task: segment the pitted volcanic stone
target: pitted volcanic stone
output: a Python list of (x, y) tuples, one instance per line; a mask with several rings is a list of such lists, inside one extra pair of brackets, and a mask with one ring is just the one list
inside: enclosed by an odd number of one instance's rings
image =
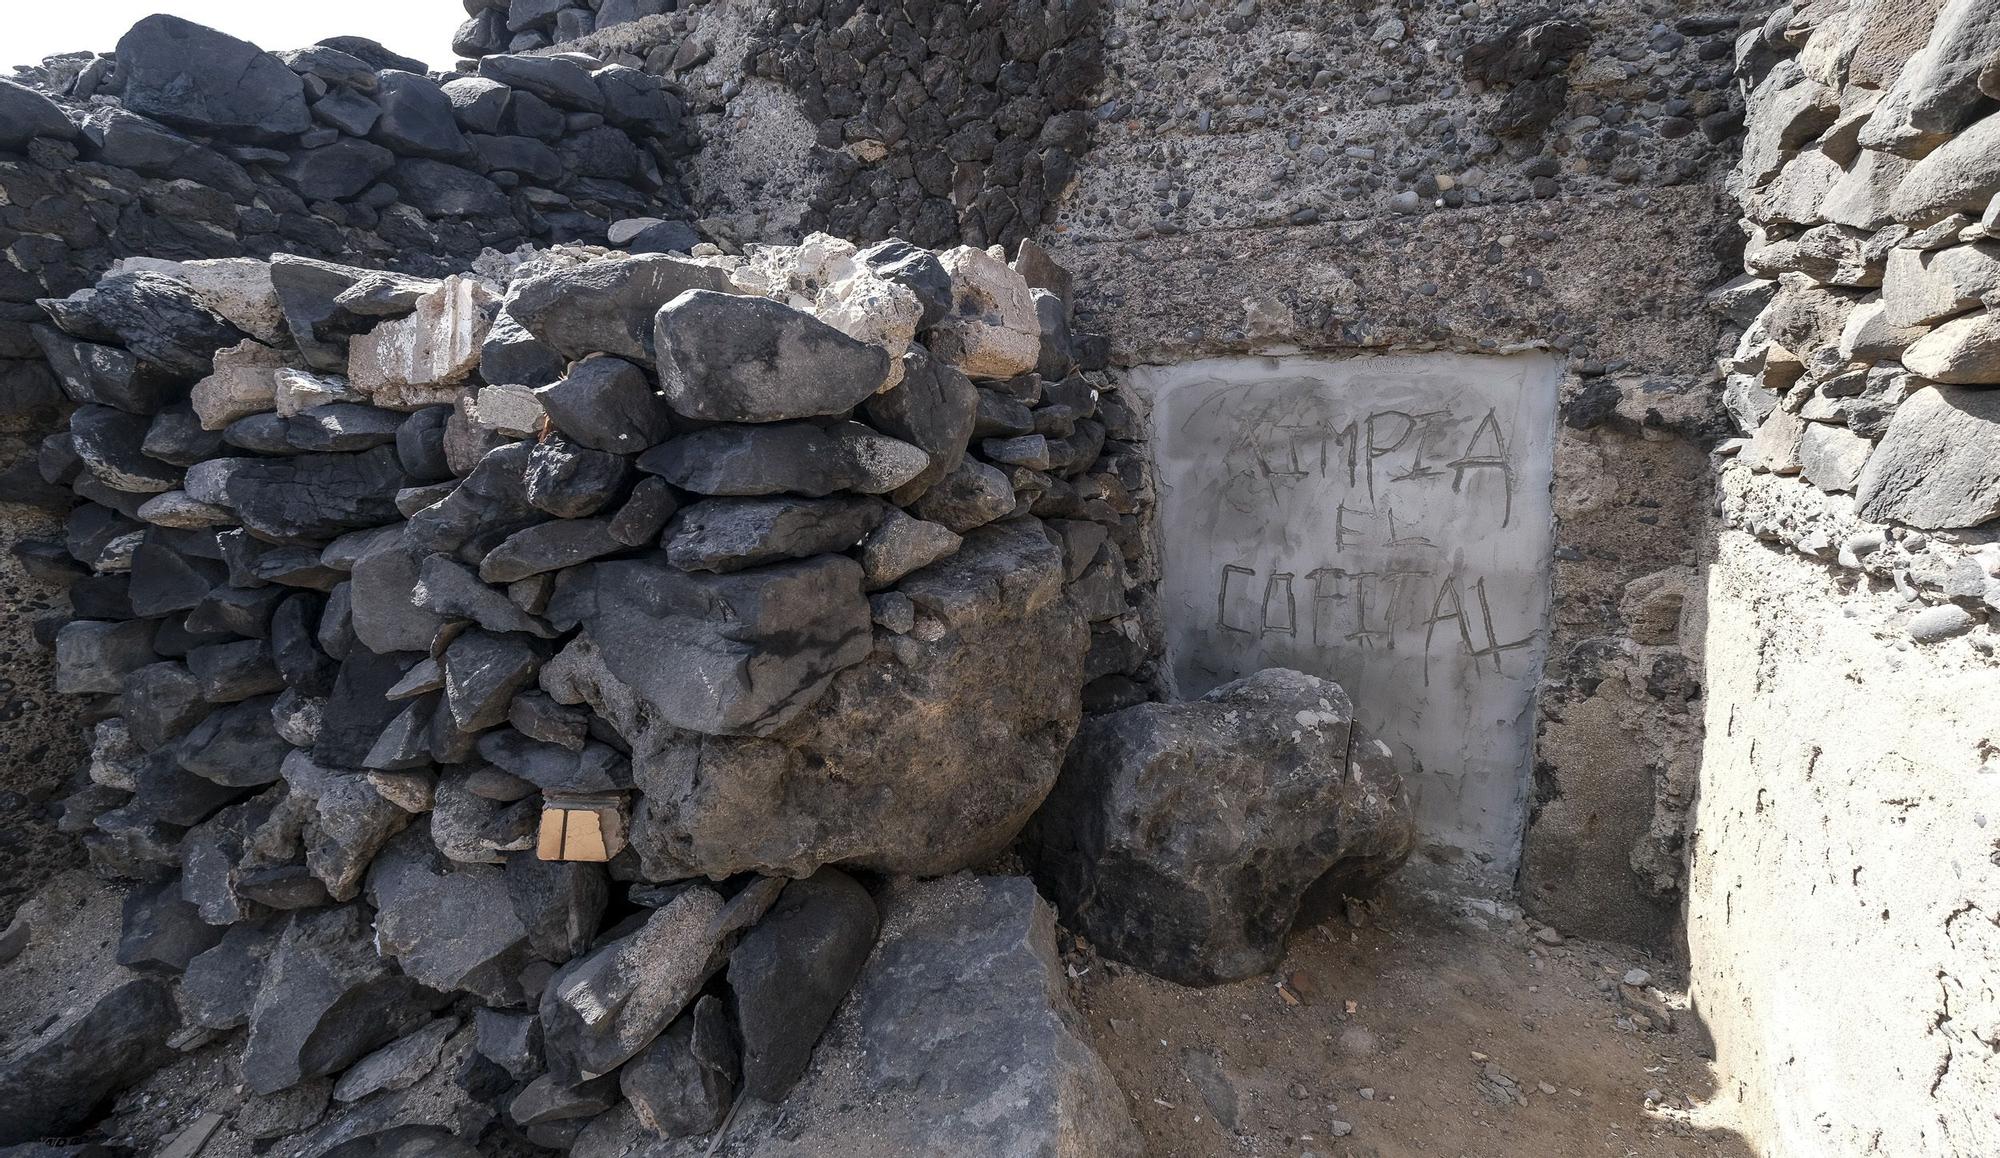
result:
[(674, 411), (694, 419), (728, 422), (771, 422), (844, 413), (875, 393), (888, 372), (888, 355), (881, 349), (850, 337), (805, 312), (770, 299), (695, 289), (677, 296), (658, 312), (654, 334), (663, 393)]
[[(1360, 759), (1348, 696), (1333, 682), (1285, 669), (1270, 669), (1218, 688), (1198, 702), (1142, 705), (1088, 721), (1070, 751), (1061, 777), (1026, 834), (1030, 865), (1069, 920), (1115, 958), (1182, 984), (1209, 985), (1264, 973), (1275, 967), (1306, 892), (1330, 873), (1338, 873), (1350, 892), (1364, 888), (1398, 867), (1414, 845), (1414, 830), (1400, 777), (1389, 761)], [(1196, 814), (1184, 807), (1191, 791), (1214, 803)]]

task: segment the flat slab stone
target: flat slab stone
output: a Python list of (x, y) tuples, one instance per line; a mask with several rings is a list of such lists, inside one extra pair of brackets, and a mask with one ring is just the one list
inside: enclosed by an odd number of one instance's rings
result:
[(1902, 523), (1929, 530), (1971, 527), (2000, 516), (2000, 390), (1928, 385), (1903, 400), (1856, 482), (1857, 514), (1874, 521)]

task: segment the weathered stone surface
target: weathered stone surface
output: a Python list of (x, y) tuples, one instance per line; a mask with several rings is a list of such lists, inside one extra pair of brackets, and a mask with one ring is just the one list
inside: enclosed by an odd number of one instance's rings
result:
[(355, 904), (297, 915), (288, 923), (265, 967), (243, 1052), (243, 1074), (251, 1089), (266, 1095), (308, 1079), (335, 1073), (428, 1018), (428, 1011), (442, 999), (388, 966), (374, 951), (368, 909)]
[(157, 660), (153, 649), (154, 623), (135, 619), (122, 622), (80, 620), (64, 625), (56, 637), (56, 688), (63, 694), (118, 693), (127, 675)]
[(860, 555), (866, 587), (872, 591), (890, 586), (905, 576), (950, 555), (959, 548), (962, 538), (945, 527), (910, 516), (898, 508), (889, 508), (875, 529), (862, 541)]
[(1881, 522), (1898, 522), (1925, 529), (1970, 528), (2000, 515), (2000, 391), (1929, 385), (1916, 391), (1901, 403), (1856, 483), (1856, 510), (1862, 517)]
[(418, 606), (442, 616), (470, 619), (491, 632), (526, 632), (548, 638), (555, 634), (546, 623), (515, 605), (506, 595), (482, 582), (473, 571), (441, 555), (432, 555), (424, 560), (413, 599)]
[(1027, 282), (1000, 260), (979, 249), (961, 245), (938, 258), (952, 280), (954, 298), (951, 313), (937, 324), (943, 340), (932, 351), (971, 378), (1007, 378), (1033, 370), (1040, 359), (1040, 324)]
[(136, 494), (159, 494), (176, 488), (181, 482), (182, 470), (145, 454), (142, 447), (151, 424), (147, 418), (105, 406), (85, 405), (73, 412), (70, 419), (71, 445), (94, 480), (113, 490)]
[(304, 455), (282, 459), (237, 459), (223, 486), (227, 506), (236, 512), (245, 527), (276, 543), (310, 543), (330, 539), (345, 531), (391, 524), (401, 517), (394, 504), (396, 493), (407, 483), (393, 449), (385, 446), (358, 454)]
[(496, 1005), (516, 1004), (525, 999), (519, 976), (531, 957), (527, 931), (512, 912), (504, 870), (490, 865), (453, 864), (440, 854), (426, 827), (408, 828), (377, 855), (367, 874), (366, 894), (376, 909), (376, 940), (382, 954), (415, 981), (438, 991), (469, 991)]
[(295, 150), (287, 164), (279, 170), (279, 177), (303, 198), (330, 201), (348, 200), (360, 195), (394, 167), (397, 158), (392, 151), (374, 143), (350, 137), (345, 137), (320, 147)]
[(934, 606), (956, 609), (961, 627), (934, 645), (915, 644), (900, 662), (879, 657), (837, 674), (817, 701), (771, 739), (707, 737), (657, 728), (634, 705), (636, 687), (655, 673), (613, 671), (613, 641), (593, 630), (585, 636), (606, 652), (565, 691), (590, 703), (634, 745), (634, 779), (641, 793), (631, 837), (649, 879), (759, 872), (801, 877), (828, 863), (929, 876), (976, 864), (1004, 849), (1047, 793), (1076, 724), (1087, 630), (1080, 615), (1061, 595), (1061, 558), (1032, 520), (1024, 520), (1015, 543), (1001, 527), (969, 535), (958, 557), (973, 557), (964, 569), (937, 577), (928, 594)]
[(167, 1041), (179, 1024), (169, 985), (151, 978), (135, 978), (118, 985), (79, 1008), (65, 1012), (52, 1024), (12, 1049), (0, 1066), (0, 1144), (24, 1143), (70, 1132), (88, 1123), (105, 1099), (170, 1061), (175, 1054)]
[(1814, 422), (1808, 423), (1799, 445), (1801, 473), (1806, 480), (1828, 492), (1852, 492), (1873, 447), (1872, 443), (1845, 427)]
[(464, 157), (471, 147), (456, 123), (453, 102), (426, 76), (389, 68), (378, 73), (378, 84), (374, 99), (381, 109), (370, 136), (398, 154), (449, 161)]
[(873, 427), (924, 450), (930, 457), (930, 465), (892, 495), (894, 501), (907, 505), (959, 466), (975, 428), (980, 394), (968, 378), (951, 366), (916, 348), (904, 356), (901, 382), (863, 403), (863, 415)]
[(376, 1050), (350, 1068), (333, 1087), (332, 1098), (340, 1103), (354, 1102), (375, 1093), (408, 1088), (434, 1069), (446, 1040), (460, 1028), (456, 1018), (440, 1018)]
[(405, 412), (454, 401), (458, 389), (479, 365), (486, 336), (497, 307), (497, 298), (471, 277), (453, 276), (433, 291), (418, 299), (413, 314), (383, 323), (350, 341), (348, 369), (350, 382), (375, 405)]
[(353, 562), (350, 601), (353, 630), (364, 646), (378, 653), (428, 651), (445, 621), (443, 616), (419, 604), (413, 597), (428, 552), (412, 543), (406, 533), (392, 533), (379, 537)]
[(1911, 125), (1931, 132), (1954, 132), (1966, 126), (1982, 105), (1982, 86), (1995, 75), (1995, 62), (2000, 60), (2000, 13), (1982, 0), (1945, 0), (1937, 15), (1929, 41), (1916, 59), (1917, 75), (1909, 85), (1908, 114)]
[[(1050, 797), (1028, 830), (1027, 845), (1032, 869), (1071, 923), (1114, 958), (1183, 984), (1207, 985), (1248, 977), (1275, 968), (1306, 892), (1331, 873), (1350, 891), (1362, 891), (1398, 868), (1414, 845), (1414, 830), (1401, 779), (1386, 761), (1363, 759), (1374, 742), (1352, 728), (1352, 704), (1337, 684), (1290, 670), (1268, 669), (1188, 703), (1143, 705), (1087, 721)], [(1212, 806), (1190, 811), (1184, 803), (1197, 790)]]
[(257, 696), (212, 712), (200, 720), (177, 745), (176, 758), (181, 768), (225, 786), (252, 787), (275, 782), (281, 775), (281, 766), (290, 749), (278, 733), (271, 715), (272, 699)]
[(803, 311), (766, 298), (693, 289), (666, 303), (656, 317), (655, 342), (664, 397), (675, 411), (690, 418), (727, 422), (772, 422), (844, 413), (875, 393), (888, 371), (889, 359), (883, 349), (855, 339)]
[(124, 84), (122, 103), (132, 112), (205, 134), (250, 141), (275, 141), (303, 133), (312, 125), (302, 80), (284, 64), (252, 44), (172, 15), (153, 15), (140, 20), (120, 39), (116, 51), (118, 72)]
[(2000, 313), (1983, 312), (1945, 322), (1910, 344), (1903, 352), (1903, 363), (1912, 372), (1936, 382), (1958, 385), (1983, 385), (2000, 384)]
[(610, 535), (608, 519), (557, 519), (526, 528), (513, 534), (487, 554), (480, 564), (479, 575), (484, 582), (502, 584), (569, 567), (624, 550), (624, 546)]
[(704, 981), (722, 966), (717, 919), (724, 912), (722, 898), (712, 890), (698, 884), (682, 891), (667, 905), (654, 911), (640, 928), (570, 962), (550, 980), (539, 1002), (549, 1073), (567, 1084), (608, 1073), (650, 1044), (695, 997)]
[(475, 629), (459, 635), (446, 648), (443, 661), (446, 702), (457, 728), (466, 732), (480, 731), (503, 723), (514, 694), (531, 683), (542, 655), (522, 637), (496, 635)]
[(267, 344), (282, 342), (287, 333), (282, 310), (271, 281), (270, 261), (245, 257), (174, 261), (143, 257), (127, 257), (114, 264), (113, 272), (149, 271), (186, 283), (204, 305), (240, 330)]
[(49, 137), (61, 140), (68, 140), (77, 137), (77, 127), (57, 104), (41, 93), (10, 80), (0, 79), (0, 147), (19, 152), (35, 137)]
[(53, 327), (36, 325), (29, 331), (60, 382), (65, 395), (73, 402), (110, 406), (136, 414), (155, 414), (174, 395), (177, 374), (160, 367), (144, 363), (122, 347), (78, 340)]
[(553, 433), (539, 440), (531, 453), (525, 481), (527, 502), (537, 509), (560, 518), (571, 519), (592, 516), (624, 494), (631, 467), (628, 457), (588, 448)]
[(816, 700), (836, 673), (867, 657), (871, 634), (867, 604), (860, 590), (861, 567), (846, 558), (829, 555), (733, 575), (688, 574), (654, 559), (601, 563), (563, 575), (548, 615), (557, 626), (581, 625), (602, 649), (611, 673), (645, 699), (665, 724), (715, 735), (761, 735), (777, 728)]
[(224, 929), (207, 923), (198, 909), (181, 896), (181, 880), (173, 878), (159, 884), (138, 886), (127, 892), (123, 906), (121, 935), (115, 952), (119, 965), (142, 970), (176, 973), (183, 971), (194, 957), (214, 946), (222, 937)]
[(653, 362), (655, 317), (668, 302), (689, 290), (729, 291), (730, 283), (724, 271), (672, 255), (650, 254), (595, 261), (526, 278), (511, 286), (505, 302), (506, 311), (529, 332), (563, 356), (573, 360), (601, 352), (648, 365)]
[(590, 357), (572, 366), (567, 377), (535, 390), (557, 430), (586, 448), (631, 455), (665, 440), (671, 432), (669, 412), (663, 397), (653, 389), (651, 381), (640, 368), (618, 357)]
[(720, 1000), (706, 994), (649, 1046), (620, 1069), (617, 1084), (641, 1126), (658, 1137), (670, 1139), (708, 1134), (719, 1126), (730, 1108), (737, 1084), (738, 1054), (733, 1034)]
[(727, 573), (771, 562), (845, 551), (860, 542), (879, 522), (888, 508), (878, 500), (857, 496), (839, 496), (823, 499), (772, 498), (768, 499), (717, 498), (700, 501), (682, 509), (662, 540), (668, 561), (683, 570)]
[(662, 476), (680, 488), (704, 495), (755, 496), (789, 492), (810, 497), (822, 497), (844, 489), (866, 494), (885, 494), (911, 481), (927, 467), (930, 457), (918, 448), (851, 421), (825, 428), (807, 421), (756, 426), (736, 425), (715, 426), (676, 437), (639, 456), (638, 469)]
[(937, 324), (951, 308), (953, 299), (951, 276), (934, 254), (899, 239), (891, 238), (862, 250), (855, 257), (870, 267), (876, 275), (910, 290), (920, 302), (922, 309), (918, 323), (921, 328), (928, 328)]
[(1980, 307), (1982, 296), (2000, 288), (2000, 245), (1981, 244), (1926, 251), (1896, 249), (1889, 252), (1882, 287), (1886, 321), (1893, 326), (1908, 327), (1929, 325)]
[(768, 1102), (779, 1102), (806, 1071), (817, 1041), (867, 961), (880, 925), (874, 900), (850, 876), (827, 867), (804, 880), (789, 884), (775, 905), (730, 954), (729, 980), (742, 1040), (742, 1079), (744, 1092)]
[(1919, 223), (1955, 210), (1978, 214), (1995, 193), (2000, 193), (2000, 114), (1990, 114), (1918, 161), (1901, 180), (1890, 200), (1890, 212), (1897, 221)]
[(260, 983), (264, 965), (282, 929), (270, 921), (253, 921), (231, 925), (217, 945), (194, 958), (180, 978), (177, 994), (182, 1019), (191, 1026), (219, 1030), (234, 1029), (246, 1024)]
[(478, 75), (533, 94), (558, 106), (589, 112), (602, 112), (605, 100), (588, 72), (573, 59), (519, 55), (490, 55), (480, 59)]
[(1090, 1047), (1068, 998), (1052, 912), (1026, 878), (961, 876), (895, 886), (882, 899), (882, 940), (807, 1075), (784, 1105), (785, 1124), (769, 1113), (744, 1115), (732, 1131), (733, 1145), (758, 1158), (861, 1158), (866, 1155), (936, 1153), (988, 1158), (1024, 1154), (1085, 1154), (1098, 1158), (1135, 1158), (1145, 1150), (1111, 1073)]
[(964, 534), (1011, 513), (1015, 507), (1014, 490), (1006, 475), (991, 465), (966, 457), (950, 472), (908, 506), (909, 512), (921, 520), (940, 525), (953, 533)]

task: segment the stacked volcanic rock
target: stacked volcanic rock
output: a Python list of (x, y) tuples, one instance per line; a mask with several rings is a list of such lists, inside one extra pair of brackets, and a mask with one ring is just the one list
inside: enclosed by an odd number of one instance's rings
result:
[[(465, 0), (476, 11), (453, 45), (470, 58), (553, 43), (574, 46), (684, 84), (711, 137), (736, 136), (769, 117), (774, 94), (782, 101), (784, 133), (797, 125), (814, 161), (803, 225), (855, 238), (903, 237), (925, 246), (1002, 244), (1010, 249), (1048, 222), (1089, 146), (1095, 121), (1087, 104), (1104, 72), (1104, 17), (1096, 3), (907, 4), (896, 0), (860, 0), (848, 4), (630, 0)], [(726, 199), (704, 188), (703, 217), (721, 217)]]
[(1717, 302), (1743, 326), (1734, 351), (1724, 359), (1726, 407), (1749, 440), (1731, 445), (1722, 485), (1725, 515), (1738, 525), (1824, 560), (1889, 579), (1936, 604), (1911, 618), (1909, 633), (1924, 643), (1963, 633), (2000, 608), (2000, 470), (2000, 202), (2000, 10), (1982, 0), (1950, 0), (1941, 6), (1858, 5), (1845, 12), (1822, 5), (1782, 10), (1738, 46), (1745, 83), (1752, 86), (1743, 160), (1735, 176), (1750, 236), (1745, 275), (1716, 294)]
[[(894, 240), (865, 250), (820, 235), (743, 258), (549, 251), (498, 281), (412, 278), (285, 255), (225, 288), (169, 264), (130, 269), (45, 307), (53, 324), (35, 332), (78, 408), (41, 452), (45, 480), (78, 495), (64, 542), (28, 546), (23, 561), (67, 585), (75, 616), (53, 632), (60, 692), (87, 699), (95, 737), (87, 780), (64, 807), (100, 870), (135, 880), (120, 961), (175, 974), (184, 1046), (242, 1029), (244, 1078), (260, 1097), (352, 1104), (317, 1127), (303, 1154), (390, 1129), (476, 1132), (493, 1115), (541, 1146), (565, 1146), (616, 1104), (656, 1139), (713, 1130), (738, 1087), (767, 1102), (783, 1098), (868, 954), (879, 918), (871, 895), (836, 867), (935, 877), (984, 861), (1010, 843), (1053, 786), (1085, 694), (1114, 705), (1137, 698), (1134, 559), (1147, 485), (1136, 451), (1108, 435), (1137, 425), (1119, 398), (1075, 372), (1063, 298), (1060, 273), (1032, 246), (1011, 266), (981, 249), (934, 254)], [(535, 852), (543, 809), (571, 805), (629, 821), (629, 843), (605, 864), (543, 860)], [(420, 1058), (459, 1094), (419, 1097), (408, 1073)], [(1086, 1086), (1050, 1060), (1051, 1113)], [(1030, 890), (1008, 901), (1015, 921), (1049, 923)]]
[(91, 58), (49, 93), (0, 80), (0, 284), (0, 405), (15, 413), (56, 402), (56, 390), (27, 335), (38, 297), (66, 295), (95, 281), (118, 256), (136, 253), (177, 260), (265, 256), (278, 251), (368, 261), (426, 273), (449, 273), (488, 247), (509, 248), (526, 242), (605, 241), (613, 223), (630, 217), (686, 218), (677, 172), (694, 141), (679, 96), (650, 74), (584, 57), (493, 57), (474, 75), (434, 80), (422, 64), (358, 38), (339, 38), (304, 49), (276, 54), (175, 16), (140, 20), (119, 42), (114, 55)]
[(678, 0), (462, 0), (469, 17), (453, 39), (453, 49), (462, 56), (474, 59), (501, 53), (523, 53), (578, 39), (599, 30), (674, 11)]

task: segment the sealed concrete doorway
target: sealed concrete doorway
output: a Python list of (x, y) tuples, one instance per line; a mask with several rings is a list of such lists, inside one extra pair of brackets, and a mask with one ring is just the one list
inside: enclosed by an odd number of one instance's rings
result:
[(1462, 848), (1494, 875), (1511, 875), (1518, 859), (1531, 779), (1535, 694), (1545, 658), (1553, 544), (1551, 489), (1558, 369), (1551, 356), (1430, 354), (1346, 359), (1239, 357), (1135, 369), (1131, 380), (1151, 403), (1163, 546), (1162, 612), (1176, 693), (1189, 698), (1264, 667), (1284, 666), (1335, 679), (1348, 689), (1362, 721), (1410, 760), (1412, 797), (1423, 840)]

